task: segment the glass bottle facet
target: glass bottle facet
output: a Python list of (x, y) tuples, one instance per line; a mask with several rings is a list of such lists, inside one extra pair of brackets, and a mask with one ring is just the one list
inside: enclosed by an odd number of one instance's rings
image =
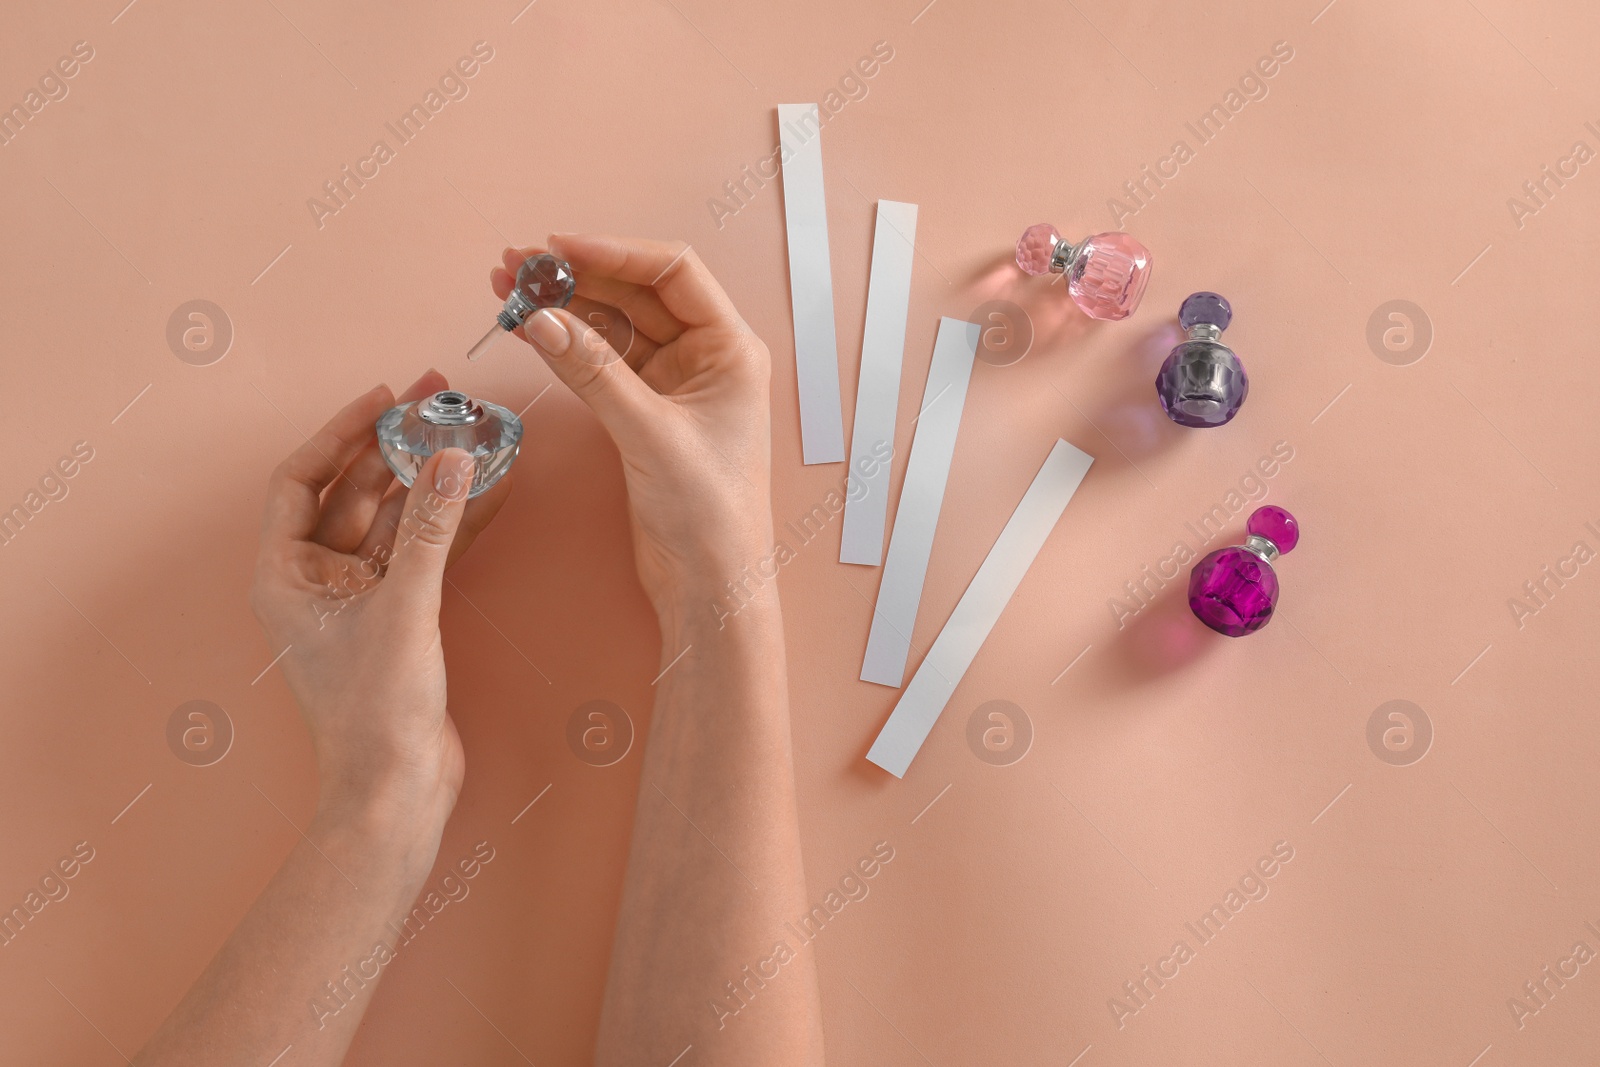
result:
[(450, 447), (466, 450), (475, 459), (476, 469), (469, 496), (476, 497), (493, 485), (507, 472), (518, 454), (523, 428), (519, 417), (503, 406), (472, 398), (458, 391), (445, 390), (419, 401), (395, 406), (380, 416), (376, 427), (382, 455), (399, 480), (409, 488), (429, 456)]

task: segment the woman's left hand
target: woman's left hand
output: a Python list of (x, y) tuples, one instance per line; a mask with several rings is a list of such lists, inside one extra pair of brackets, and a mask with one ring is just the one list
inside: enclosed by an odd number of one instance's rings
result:
[[(337, 817), (344, 812), (394, 817), (440, 831), (462, 786), (464, 760), (459, 738), (447, 710), (445, 665), (438, 623), (444, 572), (491, 520), (511, 490), (509, 475), (477, 499), (466, 500), (473, 472), (469, 454), (454, 448), (430, 457), (408, 492), (396, 483), (378, 448), (375, 420), (397, 400), (385, 385), (353, 401), (277, 468), (269, 484), (260, 548), (250, 600), (309, 727), (317, 756), (320, 786), (319, 817)], [(431, 370), (402, 395), (401, 402), (419, 399), (447, 387), (444, 377)]]

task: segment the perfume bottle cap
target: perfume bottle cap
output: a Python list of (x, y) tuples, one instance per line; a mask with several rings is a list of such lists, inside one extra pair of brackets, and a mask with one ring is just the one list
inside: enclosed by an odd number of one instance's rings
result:
[(576, 282), (570, 264), (548, 253), (542, 253), (527, 258), (518, 269), (514, 286), (497, 318), (501, 325), (508, 332), (518, 327), (533, 313), (544, 308), (565, 308), (575, 293)]
[(1257, 509), (1250, 517), (1247, 523), (1247, 531), (1250, 535), (1270, 541), (1277, 554), (1287, 554), (1297, 545), (1299, 536), (1298, 523), (1292, 514), (1282, 507), (1268, 505)]
[(1062, 243), (1060, 234), (1052, 224), (1042, 223), (1027, 227), (1017, 242), (1015, 259), (1020, 269), (1029, 274), (1036, 276), (1055, 271), (1059, 273), (1061, 268), (1054, 266), (1054, 256), (1058, 245)]
[(1184, 300), (1179, 311), (1179, 321), (1184, 330), (1191, 332), (1196, 325), (1213, 325), (1219, 335), (1231, 325), (1232, 311), (1229, 302), (1219, 294), (1201, 291), (1193, 293)]

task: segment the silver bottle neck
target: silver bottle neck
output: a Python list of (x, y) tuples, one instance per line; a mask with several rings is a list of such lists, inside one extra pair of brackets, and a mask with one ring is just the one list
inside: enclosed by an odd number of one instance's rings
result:
[(1195, 341), (1216, 342), (1222, 334), (1222, 329), (1214, 324), (1208, 323), (1197, 323), (1188, 329), (1188, 340)]
[(472, 425), (484, 417), (484, 409), (480, 403), (462, 393), (452, 390), (445, 390), (432, 395), (421, 402), (417, 409), (419, 417), (428, 423), (444, 426)]
[(1069, 270), (1079, 255), (1086, 241), (1075, 245), (1063, 239), (1058, 238), (1052, 252), (1049, 264), (1049, 272), (1054, 273), (1064, 273)]
[(1251, 533), (1240, 547), (1256, 556), (1270, 566), (1281, 554), (1274, 542), (1267, 538)]

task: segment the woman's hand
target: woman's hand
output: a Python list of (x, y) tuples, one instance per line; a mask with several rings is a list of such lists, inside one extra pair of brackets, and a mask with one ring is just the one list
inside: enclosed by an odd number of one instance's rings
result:
[[(752, 1016), (723, 1027), (738, 1005), (707, 1008), (706, 996), (770, 946), (773, 914), (802, 914), (807, 906), (799, 843), (782, 621), (774, 582), (762, 582), (738, 603), (739, 624), (725, 626), (727, 587), (771, 554), (769, 356), (699, 259), (685, 246), (600, 236), (553, 235), (550, 251), (571, 263), (578, 285), (571, 311), (540, 311), (519, 331), (596, 414), (622, 453), (639, 576), (660, 617), (663, 641), (634, 829), (594, 1062), (605, 1065), (669, 1060), (690, 1044), (703, 1063), (823, 1063), (821, 1013), (813, 952), (789, 961)], [(614, 306), (630, 316), (636, 333), (621, 357), (586, 321), (592, 301)], [(507, 250), (491, 280), (502, 299), (514, 284), (513, 272), (534, 249)]]
[[(465, 766), (460, 741), (446, 708), (446, 676), (438, 623), (444, 571), (492, 518), (511, 489), (509, 475), (476, 500), (465, 501), (473, 472), (468, 454), (452, 448), (429, 458), (409, 492), (397, 484), (379, 451), (374, 426), (379, 415), (397, 402), (387, 386), (380, 386), (352, 402), (278, 467), (270, 480), (251, 603), (310, 729), (318, 761), (321, 819), (349, 814), (394, 818), (438, 832), (459, 793)], [(413, 401), (448, 387), (444, 377), (430, 370), (400, 398)]]
[[(294, 1064), (327, 1067), (342, 1063), (380, 978), (374, 946), (399, 948), (393, 919), (411, 909), (435, 861), (440, 836), (461, 784), (464, 764), (459, 739), (446, 711), (445, 674), (438, 625), (442, 572), (494, 515), (509, 489), (506, 479), (468, 504), (471, 470), (466, 452), (452, 449), (429, 458), (409, 492), (397, 486), (377, 447), (374, 422), (396, 400), (384, 385), (353, 401), (276, 469), (270, 482), (251, 601), (310, 729), (319, 765), (320, 807), (278, 871), (176, 1009), (135, 1058), (141, 1067), (264, 1062), (278, 1048), (294, 1048)], [(443, 377), (430, 370), (401, 399), (417, 399), (447, 387)], [(335, 991), (329, 975), (353, 978), (352, 967), (363, 976)]]
[[(695, 253), (687, 245), (592, 235), (552, 234), (549, 251), (570, 263), (578, 283), (572, 311), (544, 310), (530, 317), (518, 332), (542, 355), (558, 377), (591, 407), (620, 450), (626, 478), (636, 561), (641, 581), (665, 625), (686, 611), (706, 610), (728, 582), (770, 552), (772, 533), (770, 498), (769, 354)], [(629, 316), (636, 330), (624, 358), (579, 315), (597, 303), (614, 306)], [(544, 249), (506, 250), (490, 278), (497, 297), (506, 298), (522, 261)]]

